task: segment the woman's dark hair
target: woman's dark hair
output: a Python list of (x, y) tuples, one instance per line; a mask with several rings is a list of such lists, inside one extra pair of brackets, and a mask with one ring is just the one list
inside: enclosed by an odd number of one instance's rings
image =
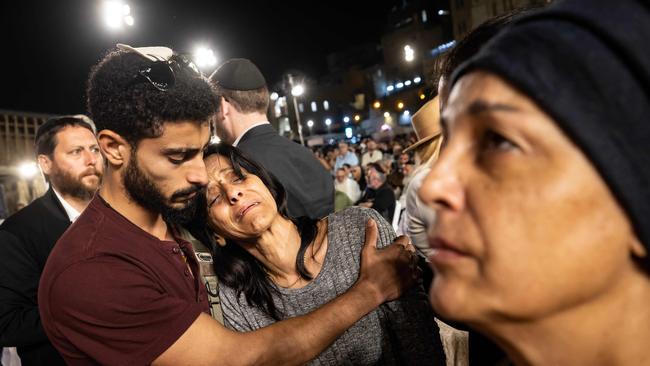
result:
[[(248, 304), (259, 308), (264, 311), (275, 320), (280, 320), (282, 315), (273, 302), (272, 293), (279, 291), (272, 282), (262, 263), (249, 253), (233, 240), (226, 238), (226, 246), (220, 246), (214, 242), (215, 231), (207, 225), (208, 219), (207, 201), (203, 199), (198, 215), (188, 228), (196, 238), (212, 249), (214, 268), (220, 282), (236, 291), (237, 297), (243, 292)], [(279, 181), (269, 172), (257, 163), (246, 156), (237, 148), (223, 143), (208, 145), (203, 159), (215, 154), (229, 159), (236, 175), (242, 178), (247, 174), (252, 174), (258, 177), (269, 190), (275, 201), (280, 214), (294, 223), (300, 233), (301, 243), (296, 259), (296, 267), (299, 274), (303, 279), (309, 280), (313, 278), (305, 266), (304, 259), (307, 248), (317, 235), (317, 221), (307, 217), (293, 218), (289, 216), (286, 203), (286, 191)]]

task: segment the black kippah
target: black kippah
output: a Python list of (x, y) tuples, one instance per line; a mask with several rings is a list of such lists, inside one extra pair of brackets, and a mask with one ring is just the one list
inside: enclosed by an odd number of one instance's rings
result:
[(643, 0), (628, 0), (613, 2), (606, 0), (577, 0), (573, 1), (559, 1), (540, 11), (518, 20), (492, 40), (474, 57), (460, 67), (451, 78), (453, 84), (463, 75), (474, 70), (485, 70), (502, 77), (537, 103), (585, 153), (626, 212), (640, 241), (650, 250), (650, 52), (647, 44), (650, 39), (650, 5)]
[(210, 76), (210, 81), (215, 84), (225, 89), (238, 90), (244, 91), (258, 89), (264, 87), (266, 84), (264, 77), (258, 68), (250, 60), (241, 58), (235, 58), (227, 61), (218, 67), (216, 71)]

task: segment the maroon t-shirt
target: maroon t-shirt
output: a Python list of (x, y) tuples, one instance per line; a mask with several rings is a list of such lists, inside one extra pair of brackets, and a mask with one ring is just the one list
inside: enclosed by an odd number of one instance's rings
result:
[(185, 240), (162, 241), (139, 228), (109, 206), (97, 195), (83, 213), (58, 241), (49, 257), (40, 281), (38, 297), (42, 322), (47, 335), (69, 365), (148, 365), (167, 349), (183, 334), (202, 312), (209, 313), (208, 301), (191, 244)]

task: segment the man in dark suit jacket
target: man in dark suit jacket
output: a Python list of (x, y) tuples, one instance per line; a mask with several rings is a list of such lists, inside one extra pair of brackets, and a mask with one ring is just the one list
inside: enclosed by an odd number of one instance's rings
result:
[(66, 116), (49, 120), (39, 128), (35, 141), (38, 164), (51, 186), (45, 194), (4, 221), (0, 227), (0, 346), (17, 347), (23, 365), (64, 365), (63, 360), (47, 338), (41, 324), (38, 307), (37, 296), (39, 280), (49, 254), (59, 238), (87, 205), (99, 186), (103, 172), (103, 162), (94, 133), (92, 122), (86, 116)]
[(210, 81), (220, 100), (216, 122), (217, 134), (223, 142), (236, 146), (248, 156), (265, 167), (282, 183), (287, 192), (287, 204), (290, 215), (294, 217), (307, 216), (317, 219), (321, 218), (334, 211), (334, 191), (333, 178), (318, 161), (310, 150), (279, 135), (267, 120), (266, 114), (269, 104), (269, 94), (264, 77), (256, 66), (248, 59), (231, 59), (220, 66), (210, 77)]

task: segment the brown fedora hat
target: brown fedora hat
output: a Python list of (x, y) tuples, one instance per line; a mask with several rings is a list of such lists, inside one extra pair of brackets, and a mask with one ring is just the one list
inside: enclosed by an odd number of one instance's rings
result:
[(418, 147), (430, 141), (441, 134), (440, 117), (440, 110), (439, 97), (437, 96), (426, 103), (412, 116), (411, 123), (417, 137), (418, 141), (406, 148), (404, 152), (412, 151)]

